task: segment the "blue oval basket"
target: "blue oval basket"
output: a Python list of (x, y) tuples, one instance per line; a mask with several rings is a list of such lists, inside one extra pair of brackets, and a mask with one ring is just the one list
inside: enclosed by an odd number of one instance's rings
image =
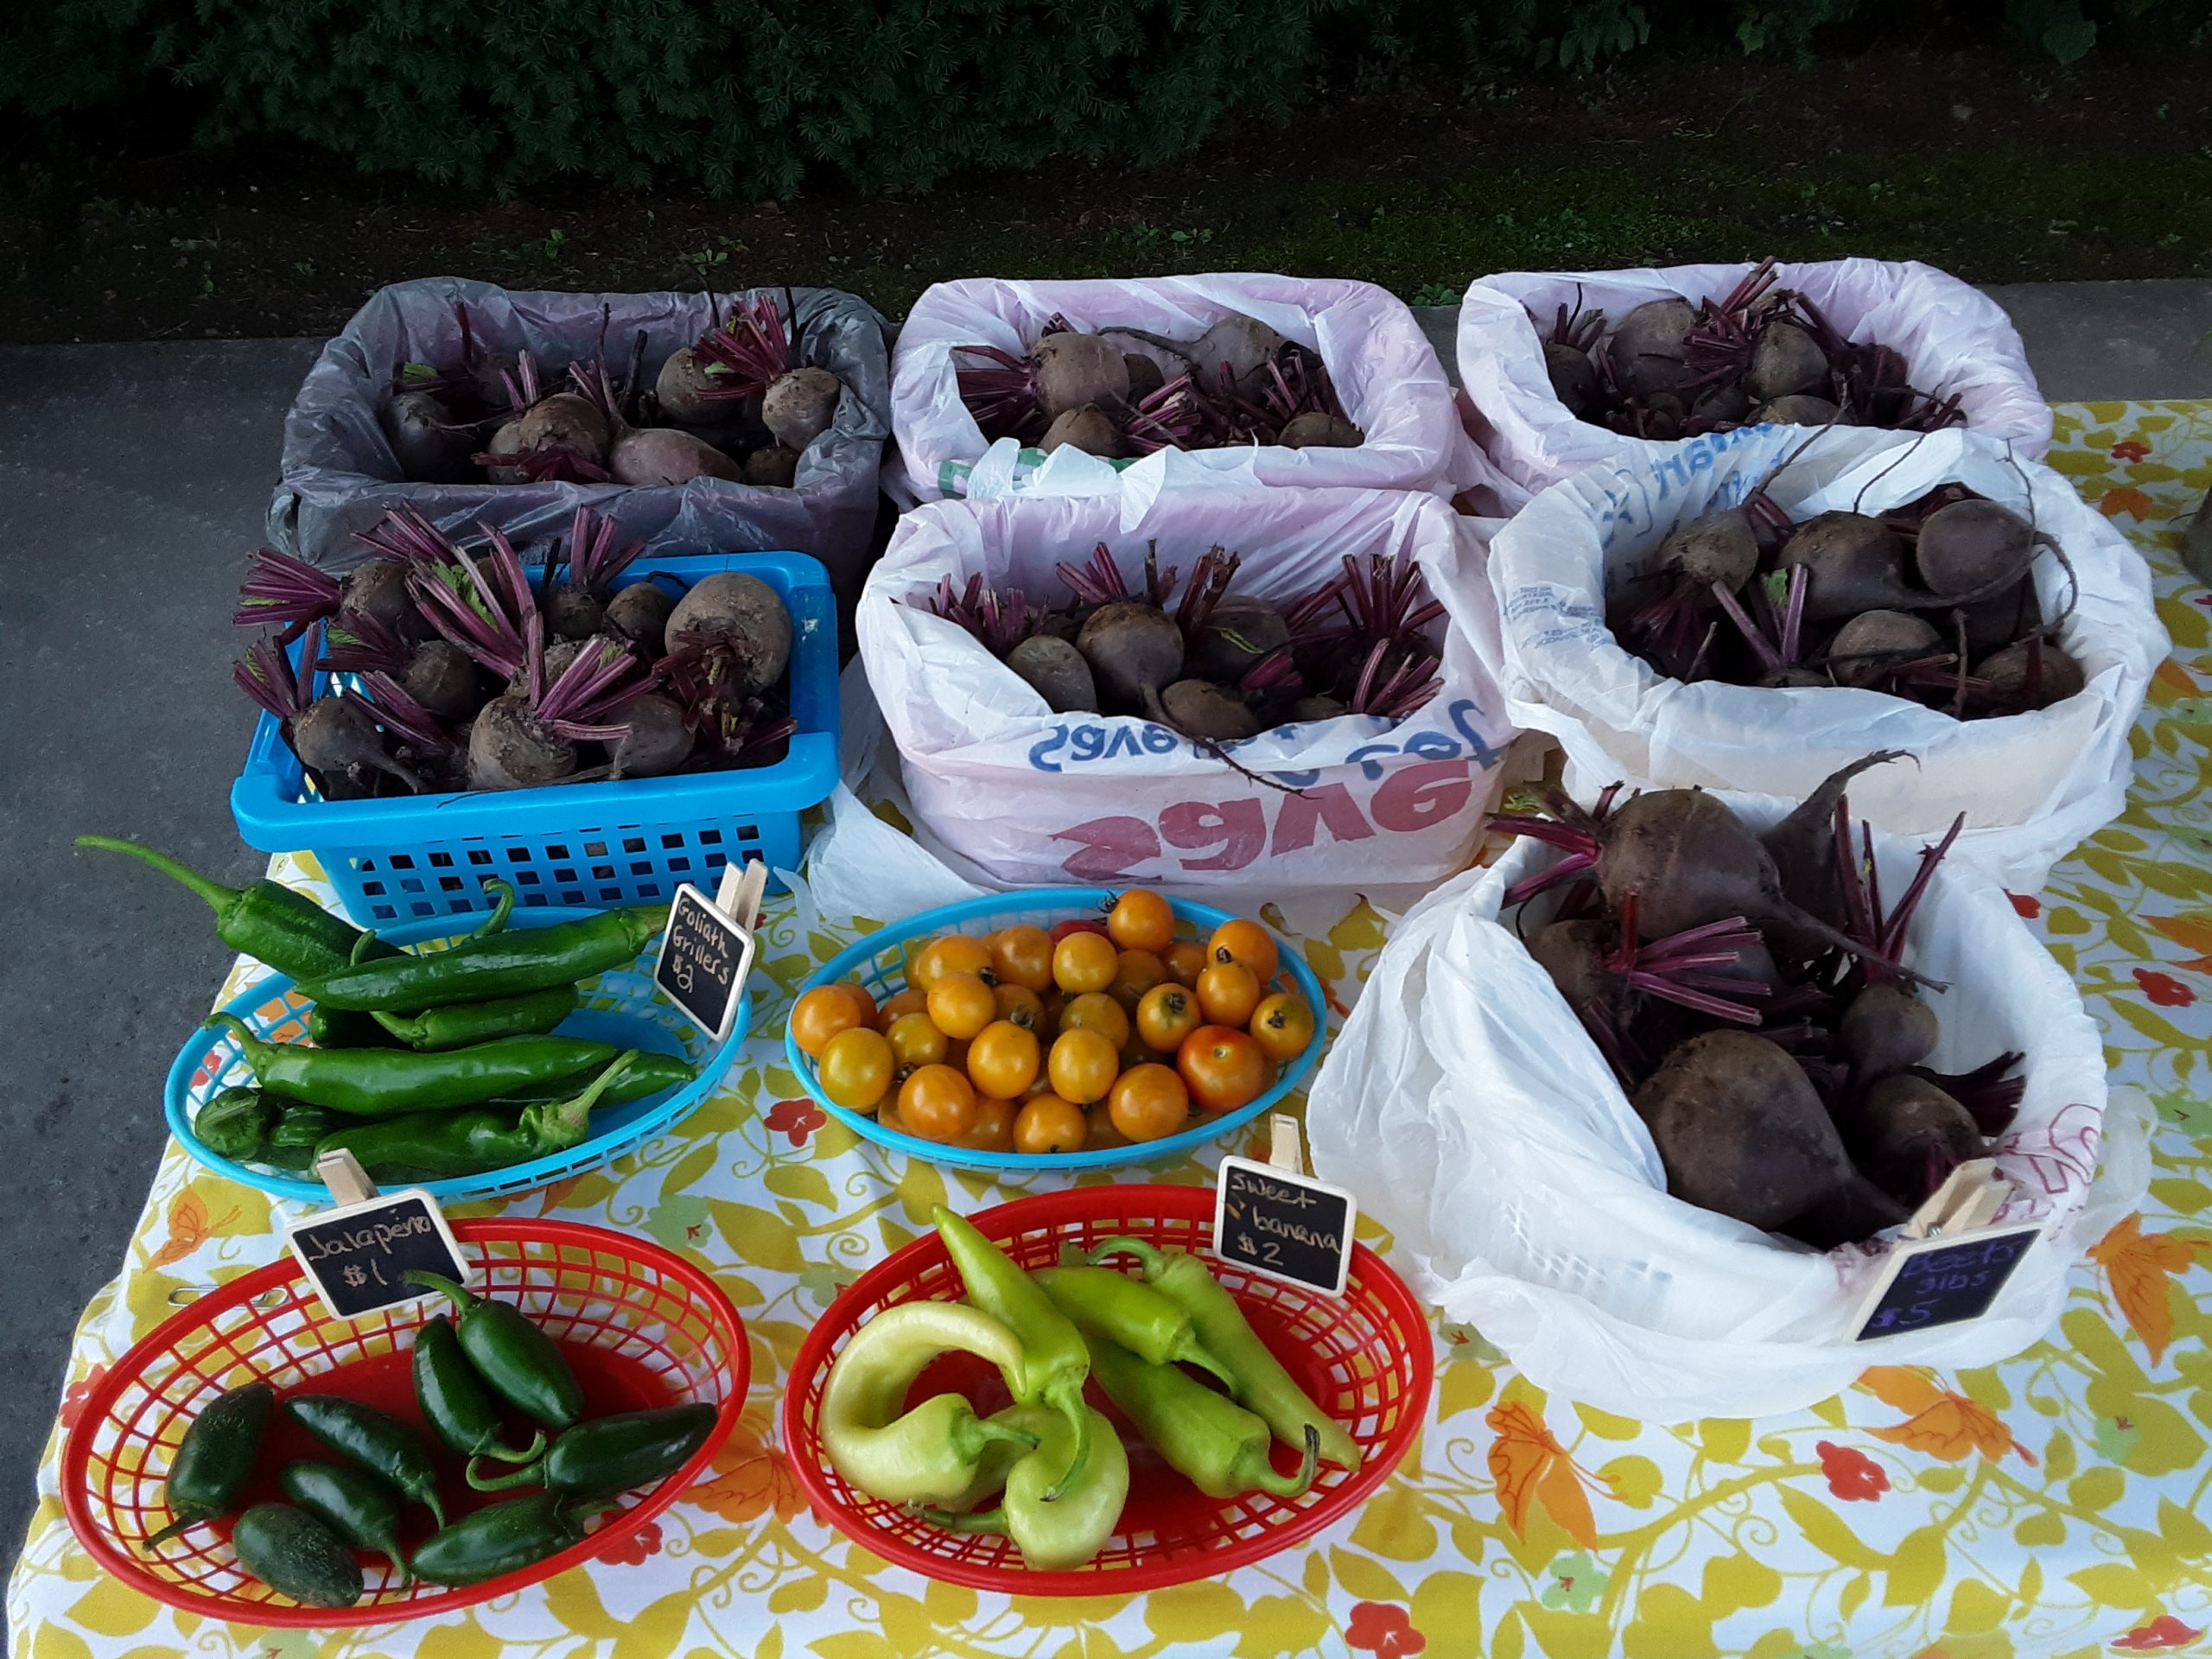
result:
[[(1314, 1040), (1281, 1071), (1274, 1084), (1247, 1105), (1156, 1141), (1071, 1154), (992, 1153), (931, 1141), (883, 1126), (873, 1116), (839, 1105), (827, 1098), (817, 1080), (815, 1061), (800, 1051), (786, 1028), (786, 1059), (815, 1103), (865, 1138), (929, 1162), (988, 1173), (1090, 1170), (1173, 1159), (1232, 1132), (1266, 1113), (1304, 1083), (1325, 1045), (1326, 1001), (1319, 981), (1299, 952), (1277, 936), (1280, 965), (1271, 989), (1294, 989), (1315, 1013)], [(843, 950), (804, 982), (798, 995), (824, 984), (858, 980), (880, 1001), (905, 983), (904, 945), (910, 940), (957, 932), (981, 937), (1010, 925), (1028, 922), (1046, 928), (1072, 918), (1102, 918), (1117, 895), (1113, 889), (1069, 887), (1017, 891), (940, 906), (880, 930)], [(1205, 938), (1235, 914), (1199, 902), (1170, 899), (1179, 937)]]
[[(602, 1166), (646, 1143), (679, 1122), (718, 1087), (746, 1038), (752, 1014), (749, 993), (742, 996), (728, 1037), (718, 1043), (696, 1027), (653, 985), (650, 952), (631, 965), (581, 982), (579, 1008), (557, 1027), (561, 1034), (679, 1055), (696, 1068), (699, 1075), (689, 1084), (593, 1113), (593, 1136), (568, 1151), (475, 1176), (414, 1184), (444, 1203), (512, 1196)], [(252, 1083), (234, 1039), (220, 1031), (201, 1029), (187, 1040), (168, 1072), (165, 1094), (168, 1126), (194, 1160), (221, 1175), (280, 1198), (320, 1205), (331, 1201), (321, 1182), (228, 1160), (210, 1150), (193, 1135), (192, 1120), (200, 1106), (226, 1087)], [(233, 999), (222, 1011), (237, 1015), (255, 1035), (274, 1042), (303, 1041), (308, 1001), (284, 976), (274, 976)], [(378, 936), (393, 944), (444, 946), (464, 937), (477, 918), (443, 917), (392, 926)], [(509, 931), (535, 930), (598, 914), (585, 908), (516, 908), (506, 925)]]

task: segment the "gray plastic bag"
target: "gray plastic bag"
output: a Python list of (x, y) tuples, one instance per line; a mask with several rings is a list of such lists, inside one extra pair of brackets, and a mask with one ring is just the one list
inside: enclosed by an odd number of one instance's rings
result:
[(663, 363), (757, 289), (727, 295), (515, 292), (465, 279), (438, 276), (380, 289), (323, 349), (286, 418), (281, 480), (273, 496), (267, 528), (275, 545), (325, 568), (347, 569), (364, 556), (353, 537), (395, 507), (411, 505), (450, 533), (483, 523), (500, 527), (519, 546), (566, 534), (579, 504), (613, 517), (626, 538), (645, 538), (660, 555), (797, 550), (822, 561), (849, 608), (865, 574), (877, 518), (879, 469), (888, 430), (888, 323), (864, 300), (833, 289), (792, 289), (804, 362), (835, 372), (845, 385), (834, 423), (801, 456), (792, 489), (702, 479), (671, 487), (551, 481), (508, 485), (405, 482), (377, 414), (397, 372), (409, 362), (457, 365), (462, 351), (455, 302), (465, 303), (476, 343), (487, 353), (531, 352), (545, 379), (557, 378), (569, 362), (599, 355), (602, 326), (610, 372), (626, 373), (638, 331), (645, 330), (642, 382), (649, 387)]

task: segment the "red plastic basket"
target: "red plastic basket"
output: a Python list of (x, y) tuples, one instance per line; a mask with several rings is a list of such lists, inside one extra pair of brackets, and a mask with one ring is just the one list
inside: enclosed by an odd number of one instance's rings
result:
[[(446, 1306), (430, 1299), (351, 1320), (330, 1320), (290, 1257), (236, 1279), (200, 1299), (140, 1341), (93, 1385), (64, 1449), (60, 1482), (74, 1535), (109, 1573), (162, 1602), (194, 1613), (262, 1626), (346, 1627), (386, 1624), (442, 1613), (512, 1592), (598, 1555), (636, 1534), (695, 1480), (728, 1436), (743, 1407), (749, 1372), (748, 1341), (734, 1308), (706, 1273), (652, 1243), (594, 1226), (552, 1221), (455, 1220), (451, 1225), (472, 1267), (471, 1288), (516, 1304), (560, 1344), (583, 1386), (590, 1416), (697, 1400), (716, 1403), (720, 1417), (708, 1440), (685, 1465), (646, 1493), (632, 1495), (584, 1541), (534, 1566), (466, 1588), (400, 1583), (382, 1557), (364, 1557), (365, 1595), (350, 1609), (298, 1605), (244, 1574), (229, 1547), (227, 1522), (184, 1531), (147, 1555), (141, 1544), (168, 1521), (163, 1479), (193, 1415), (219, 1392), (261, 1378), (283, 1395), (296, 1390), (337, 1393), (384, 1410), (417, 1428), (435, 1451), (449, 1519), (506, 1495), (467, 1493), (461, 1466), (426, 1430), (412, 1395), (410, 1333)], [(275, 1471), (291, 1457), (331, 1456), (281, 1412), (272, 1418), (254, 1479), (239, 1504), (280, 1497)], [(428, 1511), (409, 1505), (404, 1548), (428, 1535)]]
[[(1364, 1453), (1357, 1471), (1325, 1465), (1311, 1490), (1295, 1500), (1255, 1492), (1225, 1500), (1205, 1497), (1157, 1458), (1091, 1384), (1088, 1397), (1121, 1427), (1130, 1453), (1131, 1488), (1119, 1529), (1093, 1560), (1080, 1569), (1033, 1571), (1005, 1537), (950, 1533), (850, 1487), (830, 1465), (817, 1433), (822, 1387), (837, 1349), (873, 1313), (910, 1300), (959, 1300), (964, 1287), (933, 1232), (904, 1248), (850, 1286), (817, 1324), (798, 1351), (783, 1404), (783, 1439), (794, 1471), (817, 1510), (850, 1538), (887, 1560), (934, 1579), (1019, 1595), (1097, 1595), (1141, 1592), (1205, 1578), (1267, 1558), (1346, 1516), (1400, 1465), (1423, 1423), (1433, 1374), (1433, 1339), (1421, 1308), (1405, 1285), (1370, 1249), (1357, 1245), (1343, 1299), (1248, 1274), (1209, 1255), (1207, 1264), (1237, 1300), (1255, 1330), (1313, 1399), (1350, 1432)], [(1031, 1196), (971, 1217), (982, 1231), (1025, 1268), (1055, 1262), (1064, 1243), (1084, 1248), (1120, 1234), (1174, 1250), (1210, 1251), (1215, 1195), (1211, 1188), (1110, 1184)], [(950, 1387), (988, 1413), (1008, 1401), (998, 1373), (966, 1356), (945, 1356), (918, 1379), (910, 1404)], [(1287, 1447), (1276, 1446), (1276, 1467), (1295, 1466)]]

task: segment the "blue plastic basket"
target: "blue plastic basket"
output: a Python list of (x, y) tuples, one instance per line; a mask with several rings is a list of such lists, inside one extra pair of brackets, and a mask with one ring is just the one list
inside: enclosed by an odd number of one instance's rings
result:
[[(1272, 989), (1295, 989), (1316, 1014), (1315, 1039), (1280, 1072), (1275, 1084), (1247, 1105), (1155, 1141), (1070, 1154), (994, 1153), (956, 1147), (910, 1135), (828, 1099), (817, 1083), (815, 1061), (800, 1051), (786, 1027), (786, 1059), (815, 1103), (865, 1138), (929, 1162), (985, 1172), (1082, 1171), (1173, 1160), (1249, 1124), (1304, 1084), (1325, 1045), (1326, 1003), (1320, 982), (1297, 950), (1278, 937), (1280, 967)], [(910, 940), (957, 932), (980, 937), (1022, 922), (1046, 927), (1072, 918), (1103, 918), (1117, 895), (1108, 888), (1065, 887), (1017, 891), (940, 906), (874, 932), (840, 953), (803, 983), (799, 995), (821, 985), (858, 980), (881, 1002), (905, 985), (904, 945)], [(1195, 901), (1171, 899), (1179, 935), (1205, 938), (1235, 913)]]
[[(560, 1034), (681, 1055), (698, 1070), (692, 1083), (593, 1113), (594, 1135), (575, 1148), (484, 1174), (418, 1184), (444, 1203), (511, 1196), (601, 1166), (642, 1146), (676, 1125), (717, 1088), (745, 1040), (753, 1014), (749, 993), (742, 995), (729, 1035), (719, 1043), (694, 1026), (657, 988), (652, 977), (655, 945), (629, 967), (609, 971), (580, 984), (581, 1007), (559, 1027)], [(236, 1162), (210, 1151), (193, 1133), (192, 1122), (200, 1106), (223, 1089), (252, 1082), (234, 1037), (203, 1027), (181, 1047), (166, 1080), (165, 1109), (168, 1128), (194, 1160), (223, 1176), (281, 1198), (316, 1205), (328, 1204), (330, 1195), (321, 1181)], [(303, 1040), (308, 1001), (287, 977), (265, 979), (225, 1006), (256, 1035), (274, 1042)], [(398, 925), (378, 936), (395, 944), (444, 946), (465, 936), (446, 919)], [(594, 911), (518, 907), (506, 924), (510, 930), (530, 930), (580, 919)]]
[[(664, 574), (690, 583), (709, 573), (734, 569), (760, 577), (776, 591), (791, 613), (794, 638), (789, 677), (791, 715), (799, 723), (784, 759), (769, 766), (496, 791), (468, 791), (347, 802), (315, 796), (272, 717), (262, 714), (231, 802), (240, 837), (263, 851), (313, 853), (347, 915), (365, 927), (464, 914), (489, 908), (481, 880), (496, 875), (515, 886), (518, 906), (611, 906), (667, 901), (687, 880), (712, 893), (724, 863), (759, 857), (772, 869), (798, 867), (801, 812), (829, 798), (837, 781), (837, 647), (834, 596), (824, 567), (803, 553), (775, 552), (640, 559), (615, 586)], [(534, 588), (543, 579), (541, 567), (528, 570)]]

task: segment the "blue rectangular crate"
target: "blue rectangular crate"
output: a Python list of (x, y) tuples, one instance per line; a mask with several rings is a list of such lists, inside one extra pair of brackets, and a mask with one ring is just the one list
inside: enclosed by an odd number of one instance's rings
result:
[[(493, 791), (468, 791), (339, 802), (315, 796), (272, 716), (262, 714), (231, 798), (240, 837), (261, 851), (309, 853), (318, 861), (349, 918), (367, 927), (488, 909), (482, 880), (495, 875), (513, 885), (518, 905), (603, 906), (667, 902), (683, 881), (714, 891), (724, 863), (760, 858), (772, 868), (797, 868), (800, 854), (800, 814), (827, 798), (837, 781), (837, 646), (834, 595), (823, 565), (803, 553), (770, 552), (653, 558), (649, 552), (615, 582), (618, 588), (658, 573), (690, 583), (716, 570), (755, 575), (777, 592), (792, 616), (789, 712), (798, 724), (785, 758), (770, 766)], [(542, 568), (530, 568), (533, 588), (543, 581)]]

